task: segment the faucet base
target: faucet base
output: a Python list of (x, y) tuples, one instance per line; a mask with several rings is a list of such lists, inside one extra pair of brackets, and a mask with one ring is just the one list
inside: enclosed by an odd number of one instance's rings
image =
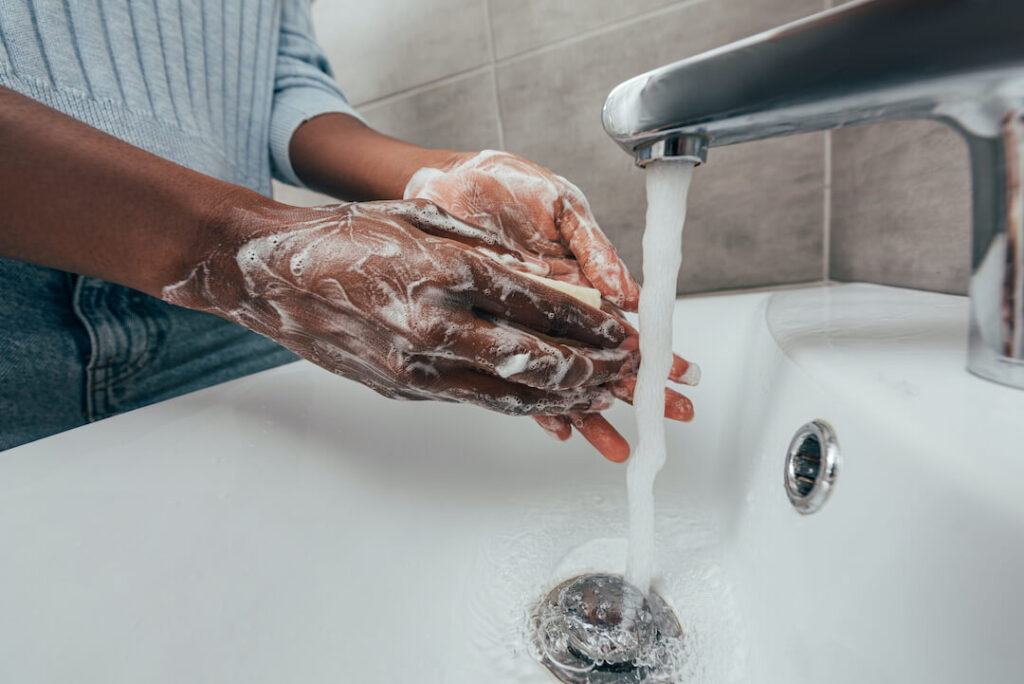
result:
[(967, 369), (970, 373), (980, 378), (1017, 389), (1024, 389), (1024, 359), (1017, 359), (1005, 356), (996, 352), (991, 345), (984, 340), (978, 327), (972, 319), (969, 343)]
[(972, 273), (970, 284), (970, 311), (968, 369), (974, 375), (1010, 387), (1024, 389), (1024, 107), (1020, 101), (992, 122), (998, 125), (999, 134), (988, 137), (973, 135), (961, 124), (971, 155), (974, 215)]

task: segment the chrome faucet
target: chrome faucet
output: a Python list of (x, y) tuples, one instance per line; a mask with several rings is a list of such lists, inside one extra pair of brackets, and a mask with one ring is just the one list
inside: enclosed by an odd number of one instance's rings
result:
[(973, 192), (973, 227), (968, 370), (986, 379), (1024, 389), (1024, 53), (1024, 0), (860, 0), (642, 74), (617, 86), (609, 95), (603, 109), (604, 130), (642, 166), (660, 160), (707, 161), (708, 148), (791, 134), (901, 119), (933, 119), (950, 125), (965, 138), (970, 156)]

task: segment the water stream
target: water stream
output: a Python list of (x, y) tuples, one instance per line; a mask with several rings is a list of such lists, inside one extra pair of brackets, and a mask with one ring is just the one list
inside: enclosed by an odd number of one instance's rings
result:
[(681, 240), (686, 211), (687, 196), (693, 171), (691, 162), (662, 162), (652, 163), (645, 171), (648, 205), (643, 242), (643, 287), (639, 303), (641, 363), (634, 398), (635, 413), (639, 439), (627, 470), (627, 487), (629, 507), (629, 543), (625, 579), (646, 593), (650, 587), (654, 563), (654, 508), (653, 483), (666, 458), (664, 422), (665, 384), (672, 362), (672, 319), (675, 301), (677, 277), (681, 261)]
[[(512, 506), (514, 514), (488, 525), (489, 537), (461, 585), (468, 591), (453, 619), (454, 643), (462, 645), (445, 665), (445, 681), (486, 681), (519, 684), (539, 681), (538, 665), (552, 654), (540, 651), (534, 632), (537, 601), (566, 579), (626, 567), (625, 580), (648, 594), (653, 573), (655, 528), (653, 483), (666, 458), (664, 414), (666, 380), (672, 364), (672, 324), (681, 254), (681, 238), (693, 165), (688, 163), (656, 162), (645, 170), (648, 199), (647, 224), (643, 239), (644, 285), (639, 304), (642, 360), (634, 397), (639, 440), (627, 470), (628, 521), (621, 518), (623, 492), (618, 488), (575, 493), (567, 499), (540, 493)], [(745, 682), (742, 628), (719, 556), (719, 541), (712, 527), (676, 502), (667, 501), (657, 520), (658, 538), (663, 541), (664, 563), (658, 565), (658, 592), (676, 612), (685, 638), (670, 641), (665, 648), (649, 652), (650, 662), (631, 662), (648, 669), (625, 674), (595, 670), (593, 681), (632, 681), (642, 673), (649, 682)]]

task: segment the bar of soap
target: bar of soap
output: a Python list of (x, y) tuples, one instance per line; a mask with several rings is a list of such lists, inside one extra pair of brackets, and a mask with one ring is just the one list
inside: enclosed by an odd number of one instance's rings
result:
[(520, 273), (529, 278), (542, 283), (547, 286), (564, 293), (594, 308), (601, 309), (601, 293), (595, 289), (576, 285), (535, 275), (528, 273)]

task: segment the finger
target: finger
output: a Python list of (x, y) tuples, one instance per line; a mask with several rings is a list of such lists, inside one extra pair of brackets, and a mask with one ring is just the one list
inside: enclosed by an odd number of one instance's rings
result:
[(579, 262), (583, 272), (597, 290), (612, 302), (628, 311), (637, 312), (640, 290), (639, 286), (617, 254), (611, 243), (599, 228), (584, 198), (580, 197), (565, 196), (557, 218), (560, 233), (568, 243), (570, 250)]
[[(682, 422), (690, 422), (694, 416), (694, 409), (691, 399), (673, 390), (665, 388), (665, 417), (674, 420)], [(636, 383), (636, 375), (615, 382), (610, 387), (612, 393), (615, 397), (632, 405), (633, 401)]]
[(471, 369), (440, 364), (438, 376), (423, 384), (423, 392), (428, 398), (443, 399), (464, 403), (470, 403), (507, 415), (555, 415), (578, 411), (600, 411), (610, 407), (614, 399), (609, 390), (603, 387), (582, 387), (569, 390), (553, 391), (533, 388)]
[(635, 333), (637, 332), (635, 328), (628, 323), (625, 312), (619, 307), (606, 300), (603, 299), (601, 308), (605, 312), (617, 317), (627, 328), (630, 332)]
[(547, 277), (580, 286), (595, 289), (593, 285), (583, 272), (578, 261), (573, 258), (545, 258), (549, 271)]
[(453, 240), (478, 249), (512, 269), (525, 270), (545, 277), (550, 271), (550, 266), (541, 258), (518, 249), (501, 233), (489, 228), (469, 223), (452, 215), (442, 208), (427, 199), (412, 199), (406, 201), (385, 203), (387, 212), (410, 223), (422, 231), (431, 235)]
[(589, 443), (593, 445), (605, 458), (612, 462), (619, 463), (626, 461), (630, 454), (630, 448), (628, 443), (622, 435), (599, 413), (583, 413), (575, 412), (569, 415), (573, 425)]
[(634, 370), (638, 355), (636, 351), (628, 349), (608, 349), (570, 346), (542, 339), (502, 321), (490, 322), (465, 311), (464, 316), (471, 319), (458, 326), (464, 331), (445, 347), (446, 355), (452, 353), (491, 374), (518, 383), (541, 389), (558, 390), (605, 384), (623, 378)]
[(572, 424), (567, 417), (551, 415), (545, 416), (537, 415), (532, 417), (545, 432), (558, 441), (566, 441), (572, 436)]
[(403, 201), (373, 202), (363, 203), (367, 205), (378, 205), (384, 213), (399, 218), (421, 230), (430, 234), (442, 237), (449, 237), (474, 246), (495, 246), (509, 248), (511, 247), (502, 235), (487, 227), (475, 225), (455, 217), (430, 200), (417, 198)]
[(476, 283), (470, 295), (473, 306), (494, 315), (554, 337), (566, 338), (592, 345), (606, 347), (617, 347), (628, 337), (626, 329), (617, 318), (582, 303), (568, 295), (506, 268), (484, 257), (469, 260)]
[[(673, 354), (673, 360), (668, 377), (671, 381), (691, 386), (699, 385), (702, 375), (700, 366), (683, 358), (677, 354)], [(617, 317), (630, 334), (638, 336), (636, 329), (627, 322), (618, 307), (608, 302), (602, 302), (602, 310)]]
[(698, 385), (701, 379), (702, 373), (700, 366), (693, 362), (688, 361), (679, 356), (674, 354), (672, 364), (669, 375), (669, 380), (679, 383), (692, 386)]
[[(413, 195), (432, 200), (453, 214), (473, 224), (486, 227), (521, 245), (537, 255), (552, 256), (567, 256), (570, 252), (560, 241), (550, 209), (531, 201), (535, 198), (538, 182), (542, 184), (547, 182), (530, 169), (506, 156), (494, 166), (484, 162), (484, 167), (455, 169), (449, 174), (437, 171), (431, 172), (418, 171), (411, 180), (406, 192), (407, 198)], [(509, 170), (509, 162), (518, 168)]]

